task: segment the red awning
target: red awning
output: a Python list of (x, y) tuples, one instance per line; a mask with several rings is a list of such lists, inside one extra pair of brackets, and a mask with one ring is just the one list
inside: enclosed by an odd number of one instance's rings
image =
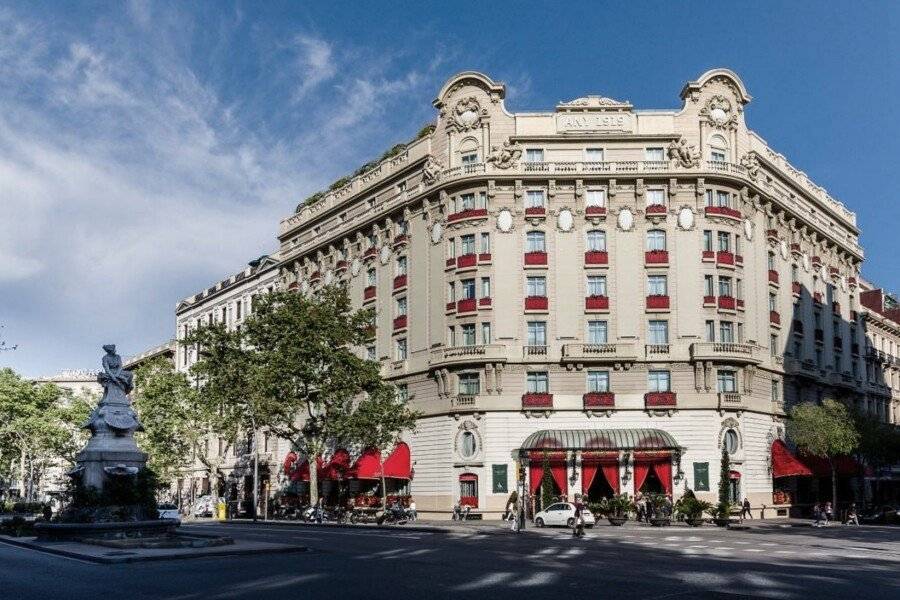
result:
[(357, 479), (379, 479), (380, 475), (379, 452), (374, 449), (367, 449), (359, 457), (350, 470), (349, 477)]
[(323, 468), (323, 479), (338, 480), (346, 478), (351, 466), (351, 458), (349, 452), (344, 449), (337, 449), (328, 464)]
[(793, 476), (812, 476), (812, 472), (809, 467), (792, 454), (783, 441), (776, 439), (773, 443), (771, 448), (772, 468), (772, 477), (777, 478)]
[[(399, 442), (391, 453), (384, 461), (384, 476), (388, 478), (405, 479), (411, 479), (411, 454), (407, 443)], [(364, 451), (347, 473), (348, 478), (365, 479), (381, 479), (381, 473), (379, 461), (379, 451), (370, 448)]]
[[(836, 469), (838, 477), (853, 477), (858, 476), (862, 473), (871, 472), (871, 470), (863, 467), (859, 462), (852, 458), (847, 456), (842, 456), (834, 459)], [(830, 477), (832, 473), (831, 470), (831, 464), (828, 459), (814, 456), (803, 455), (802, 459), (814, 476), (819, 477)]]

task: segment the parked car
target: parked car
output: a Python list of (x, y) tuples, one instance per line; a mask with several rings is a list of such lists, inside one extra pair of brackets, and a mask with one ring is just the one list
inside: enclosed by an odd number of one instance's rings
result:
[[(559, 502), (551, 505), (535, 515), (534, 522), (537, 527), (550, 526), (560, 526), (573, 527), (575, 520), (575, 508), (574, 504), (566, 502)], [(582, 511), (585, 527), (590, 528), (594, 526), (595, 522), (594, 515), (588, 510), (585, 507)]]
[(178, 508), (175, 504), (168, 503), (164, 503), (157, 506), (158, 515), (160, 519), (174, 519), (180, 522), (180, 518)]
[(859, 516), (860, 523), (870, 524), (879, 524), (883, 525), (892, 524), (900, 524), (900, 510), (897, 506), (883, 505), (874, 508)]

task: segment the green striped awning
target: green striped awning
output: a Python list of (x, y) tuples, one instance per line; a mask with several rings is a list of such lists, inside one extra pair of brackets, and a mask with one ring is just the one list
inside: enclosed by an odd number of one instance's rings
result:
[(640, 428), (638, 429), (582, 429), (540, 430), (528, 436), (521, 446), (521, 451), (546, 450), (676, 450), (681, 447), (669, 433), (658, 429)]

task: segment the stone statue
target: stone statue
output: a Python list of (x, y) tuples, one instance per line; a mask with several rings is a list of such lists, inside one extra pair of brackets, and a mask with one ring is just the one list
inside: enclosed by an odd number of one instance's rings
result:
[(515, 166), (519, 159), (522, 153), (521, 147), (507, 140), (503, 144), (502, 148), (493, 145), (491, 154), (486, 158), (486, 162), (492, 163), (497, 167), (501, 169), (506, 169)]
[(102, 347), (106, 354), (102, 359), (103, 372), (98, 375), (98, 382), (105, 387), (113, 385), (122, 390), (123, 394), (129, 394), (133, 389), (133, 376), (131, 372), (123, 369), (121, 357), (116, 352), (116, 346), (113, 344), (107, 344)]
[(677, 160), (682, 167), (689, 168), (699, 165), (700, 155), (696, 151), (693, 145), (689, 145), (685, 138), (681, 137), (678, 142), (671, 142), (667, 149), (667, 153), (670, 160)]
[(441, 163), (433, 156), (429, 156), (423, 168), (423, 180), (426, 185), (430, 185), (436, 182), (440, 178), (443, 167)]

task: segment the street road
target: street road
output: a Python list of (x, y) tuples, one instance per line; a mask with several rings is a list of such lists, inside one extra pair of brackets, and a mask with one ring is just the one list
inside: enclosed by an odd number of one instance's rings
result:
[(492, 598), (759, 598), (900, 598), (900, 529), (873, 527), (851, 528), (836, 526), (826, 529), (801, 528), (724, 531), (710, 526), (701, 529), (597, 526), (580, 541), (563, 529), (532, 530), (519, 535), (504, 531), (488, 534), (463, 531), (451, 534), (394, 529), (367, 530), (318, 527), (212, 523), (191, 525), (184, 528), (255, 540), (288, 541), (309, 546), (312, 552), (110, 565), (96, 565), (0, 544), (0, 599), (94, 598), (120, 592), (129, 599), (162, 598), (174, 600), (269, 597), (367, 599), (488, 597)]

